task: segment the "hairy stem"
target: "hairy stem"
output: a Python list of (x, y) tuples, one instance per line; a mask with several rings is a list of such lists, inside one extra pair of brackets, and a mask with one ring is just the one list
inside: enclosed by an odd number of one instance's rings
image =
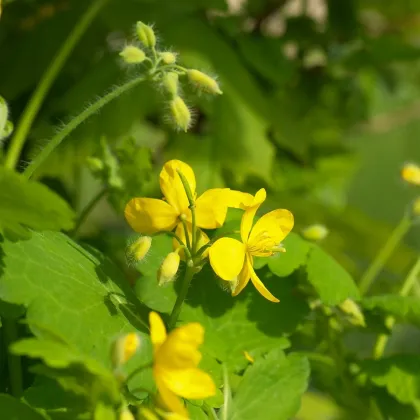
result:
[[(378, 360), (383, 354), (390, 335), (392, 329), (396, 321), (394, 317), (388, 316), (385, 321), (385, 323), (389, 330), (389, 334), (380, 334), (377, 339), (373, 351), (373, 357)], [(414, 285), (417, 281), (420, 271), (420, 258), (419, 256), (416, 262), (406, 277), (398, 294), (400, 296), (407, 296)]]
[(405, 215), (389, 237), (388, 239), (362, 277), (359, 284), (360, 294), (365, 295), (376, 278), (384, 266), (394, 250), (408, 231), (411, 225), (411, 219), (406, 215)]
[(24, 172), (24, 175), (29, 179), (33, 174), (49, 156), (56, 147), (81, 124), (88, 118), (99, 111), (103, 107), (113, 100), (142, 82), (146, 80), (147, 76), (142, 75), (127, 82), (122, 85), (117, 87), (113, 90), (88, 107), (66, 125), (53, 137), (49, 141), (39, 154), (34, 159)]
[(93, 20), (103, 6), (109, 0), (97, 0), (92, 3), (78, 21), (76, 25), (71, 32), (52, 61), (41, 79), (27, 104), (19, 121), (11, 141), (5, 161), (5, 166), (12, 169), (16, 166), (18, 160), (28, 134), (43, 102), (51, 87), (73, 50)]
[(170, 329), (174, 328), (176, 324), (178, 318), (184, 301), (187, 295), (189, 287), (195, 272), (195, 268), (191, 267), (187, 264), (184, 276), (182, 283), (181, 289), (177, 298), (175, 304), (171, 313), (169, 323), (168, 325)]

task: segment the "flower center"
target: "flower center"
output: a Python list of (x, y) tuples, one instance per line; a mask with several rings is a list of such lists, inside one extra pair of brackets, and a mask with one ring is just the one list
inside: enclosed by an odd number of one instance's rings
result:
[(270, 234), (266, 230), (257, 234), (247, 246), (247, 250), (251, 255), (260, 256), (270, 256), (278, 252), (285, 252), (285, 248), (281, 244), (277, 244)]

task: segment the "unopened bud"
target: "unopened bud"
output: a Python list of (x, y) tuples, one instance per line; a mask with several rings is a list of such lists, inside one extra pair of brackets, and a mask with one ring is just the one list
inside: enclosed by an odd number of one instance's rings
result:
[(152, 238), (148, 236), (145, 236), (141, 237), (128, 247), (127, 252), (129, 258), (137, 262), (141, 261), (145, 258), (151, 247), (152, 242)]
[(111, 356), (112, 362), (114, 367), (118, 367), (122, 365), (128, 361), (136, 352), (140, 346), (141, 343), (140, 338), (137, 333), (130, 333), (120, 337), (114, 341), (111, 351)]
[(339, 307), (345, 314), (349, 316), (350, 320), (350, 322), (354, 325), (362, 326), (366, 326), (364, 316), (358, 305), (351, 299), (348, 298), (339, 305)]
[(254, 359), (247, 351), (244, 351), (244, 355), (247, 360), (252, 364), (253, 364), (255, 360)]
[(151, 26), (147, 25), (140, 21), (136, 23), (136, 30), (138, 38), (143, 45), (149, 48), (154, 48), (156, 44), (156, 37), (154, 32)]
[(104, 165), (103, 161), (98, 158), (94, 157), (88, 157), (86, 160), (86, 162), (89, 168), (92, 172), (99, 172), (103, 170), (104, 169)]
[(173, 72), (168, 72), (166, 73), (165, 73), (162, 79), (162, 82), (165, 89), (171, 96), (172, 97), (176, 97), (178, 92), (178, 82), (179, 78), (177, 73)]
[(420, 197), (419, 197), (415, 199), (412, 206), (412, 212), (414, 216), (420, 216)]
[(0, 95), (0, 140), (1, 140), (9, 136), (13, 130), (13, 124), (9, 121), (8, 120), (8, 107), (6, 101)]
[(170, 101), (170, 111), (175, 125), (181, 129), (186, 132), (191, 124), (191, 115), (190, 111), (184, 101), (180, 96), (176, 96), (173, 100)]
[(119, 420), (135, 420), (135, 418), (131, 412), (128, 408), (124, 408), (120, 413), (119, 416)]
[(126, 63), (131, 64), (138, 64), (143, 62), (146, 58), (146, 54), (142, 50), (137, 47), (132, 45), (127, 45), (120, 53), (120, 55)]
[(159, 420), (159, 418), (153, 411), (148, 408), (143, 407), (139, 409), (139, 418), (142, 420)]
[(223, 94), (217, 82), (212, 78), (206, 74), (198, 70), (190, 69), (187, 73), (189, 80), (194, 84), (200, 89), (209, 93), (216, 94)]
[(160, 267), (158, 271), (158, 281), (159, 287), (174, 280), (179, 267), (180, 261), (180, 257), (177, 251), (168, 254), (165, 258)]
[(417, 165), (412, 163), (408, 163), (403, 166), (403, 167), (401, 171), (401, 177), (407, 182), (411, 184), (418, 185), (420, 185), (420, 167)]
[(329, 232), (327, 228), (323, 225), (319, 224), (314, 224), (304, 229), (302, 233), (305, 239), (314, 241), (318, 241), (323, 239), (327, 236)]
[(159, 55), (163, 62), (163, 63), (168, 65), (170, 64), (174, 64), (176, 61), (176, 54), (175, 54), (171, 52), (168, 51), (164, 52), (160, 52)]

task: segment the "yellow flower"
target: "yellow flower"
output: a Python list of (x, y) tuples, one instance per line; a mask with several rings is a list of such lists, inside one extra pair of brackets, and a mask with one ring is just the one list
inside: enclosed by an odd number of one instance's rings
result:
[(115, 340), (112, 346), (111, 353), (112, 361), (114, 366), (118, 367), (125, 363), (132, 358), (141, 345), (140, 337), (135, 333), (129, 333), (119, 337), (119, 338)]
[(417, 165), (412, 163), (408, 163), (403, 166), (403, 167), (401, 171), (401, 175), (404, 180), (409, 183), (416, 185), (420, 185), (420, 167)]
[(232, 295), (236, 297), (244, 288), (250, 279), (259, 292), (267, 299), (273, 302), (280, 302), (277, 298), (272, 295), (257, 276), (253, 268), (253, 257), (266, 257), (282, 251), (280, 243), (293, 228), (294, 220), (292, 213), (284, 209), (277, 209), (266, 214), (253, 225), (254, 217), (258, 209), (266, 197), (265, 189), (260, 189), (247, 207), (243, 215), (240, 229), (242, 242), (235, 239), (226, 237), (218, 240), (210, 247), (209, 256), (211, 265), (216, 274), (224, 280), (236, 282)]
[[(188, 199), (179, 175), (178, 170), (185, 176), (194, 198), (196, 197), (196, 182), (194, 172), (190, 166), (180, 160), (171, 160), (165, 164), (160, 174), (160, 186), (165, 200), (149, 198), (134, 198), (126, 205), (125, 212), (126, 220), (135, 231), (145, 234), (151, 234), (161, 231), (171, 231), (182, 223), (180, 217), (185, 217), (188, 223), (191, 223), (191, 211), (189, 207)], [(217, 188), (208, 190), (195, 200), (196, 223), (198, 228), (209, 229), (214, 229), (222, 226), (225, 220), (228, 207), (243, 207), (252, 199), (251, 195), (228, 189)]]
[(178, 328), (167, 334), (163, 321), (157, 313), (151, 312), (149, 316), (151, 340), (153, 345), (154, 360), (153, 365), (153, 374), (161, 401), (170, 412), (187, 419), (189, 418), (187, 410), (179, 397), (190, 399), (203, 399), (215, 395), (216, 387), (211, 377), (197, 367), (201, 359), (201, 354), (197, 347), (203, 343), (204, 329), (199, 323), (191, 323)]

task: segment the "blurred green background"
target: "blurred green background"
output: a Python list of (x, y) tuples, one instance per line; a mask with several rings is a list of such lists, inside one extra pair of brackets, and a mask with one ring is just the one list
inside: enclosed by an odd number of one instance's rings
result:
[[(86, 163), (88, 157), (99, 153), (101, 137), (113, 147), (129, 139), (143, 152), (132, 161), (128, 176), (136, 181), (129, 192), (111, 205), (104, 199), (83, 226), (83, 237), (117, 258), (121, 257), (128, 231), (120, 211), (126, 198), (135, 195), (159, 196), (158, 184), (148, 168), (158, 171), (166, 159), (179, 158), (190, 164), (196, 172), (199, 190), (224, 185), (252, 192), (263, 186), (270, 192), (266, 208), (285, 207), (296, 215), (296, 232), (313, 223), (325, 224), (331, 232), (322, 245), (358, 279), (400, 219), (410, 202), (420, 191), (405, 184), (400, 177), (401, 165), (420, 160), (420, 0), (109, 0), (74, 51), (47, 97), (24, 149), (22, 168), (64, 121), (114, 86), (135, 74), (120, 61), (118, 52), (133, 36), (133, 24), (138, 20), (155, 24), (161, 44), (180, 54), (182, 63), (216, 75), (224, 93), (222, 97), (210, 98), (185, 91), (185, 97), (194, 110), (195, 122), (187, 134), (175, 132), (165, 121), (166, 105), (161, 94), (152, 86), (141, 86), (113, 102), (75, 131), (49, 159), (36, 176), (63, 194), (79, 212), (101, 187), (99, 181), (92, 176)], [(90, 1), (82, 0), (3, 0), (3, 11), (0, 23), (0, 93), (11, 107), (11, 119), (16, 122), (33, 90), (55, 53)], [(407, 272), (420, 248), (419, 228), (411, 230), (404, 243), (391, 258), (372, 291), (387, 292)], [(415, 331), (401, 330), (401, 338), (394, 338), (396, 345), (408, 345), (403, 336), (410, 334), (410, 346), (417, 352), (420, 348)]]

